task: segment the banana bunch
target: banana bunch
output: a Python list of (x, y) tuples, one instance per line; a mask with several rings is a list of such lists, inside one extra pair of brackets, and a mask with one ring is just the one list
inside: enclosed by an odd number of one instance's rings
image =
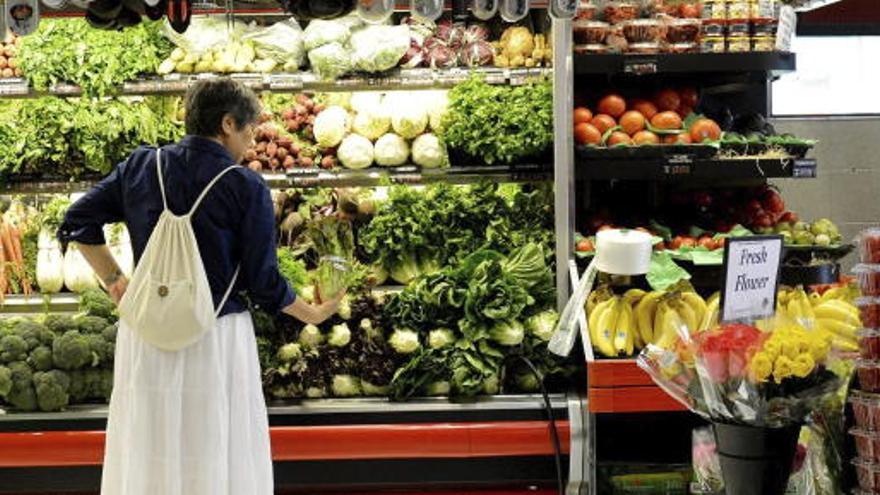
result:
[(601, 287), (589, 297), (586, 304), (589, 332), (594, 348), (605, 357), (631, 356), (637, 351), (651, 343), (668, 350), (675, 346), (683, 326), (690, 332), (706, 330), (718, 323), (718, 294), (714, 295), (707, 301), (691, 290), (654, 291), (646, 292), (640, 289), (630, 289), (621, 296), (614, 295), (607, 287)]
[(827, 290), (821, 297), (815, 293), (807, 295), (803, 289), (780, 289), (778, 296), (777, 311), (788, 316), (807, 328), (812, 328), (824, 333), (830, 337), (834, 348), (838, 350), (853, 352), (858, 351), (857, 332), (861, 325), (858, 308), (851, 303), (851, 291), (846, 286)]

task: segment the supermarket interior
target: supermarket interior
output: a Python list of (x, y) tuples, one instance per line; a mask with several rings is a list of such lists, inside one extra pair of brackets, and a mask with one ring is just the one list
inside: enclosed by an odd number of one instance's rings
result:
[(0, 256), (0, 495), (344, 495), (619, 495), (790, 495), (880, 494), (880, 40), (879, 0), (6, 0), (0, 26)]

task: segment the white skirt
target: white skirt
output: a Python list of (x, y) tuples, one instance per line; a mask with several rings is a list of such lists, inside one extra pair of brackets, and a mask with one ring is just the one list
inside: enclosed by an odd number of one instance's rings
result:
[(162, 351), (143, 341), (135, 332), (121, 324), (117, 337), (114, 373), (114, 386), (109, 409), (101, 491), (101, 495), (273, 495), (273, 475), (267, 412), (262, 391), (260, 368), (252, 320), (248, 312), (220, 317), (215, 329), (209, 332), (198, 342), (178, 352)]

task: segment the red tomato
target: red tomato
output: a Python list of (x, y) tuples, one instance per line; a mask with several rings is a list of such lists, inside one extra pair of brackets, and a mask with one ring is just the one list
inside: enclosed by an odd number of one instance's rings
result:
[(619, 118), (626, 110), (626, 103), (623, 97), (616, 94), (609, 94), (601, 99), (598, 104), (597, 109), (599, 113), (607, 114), (615, 118)]
[(596, 127), (589, 123), (580, 123), (575, 126), (574, 134), (574, 138), (577, 143), (584, 145), (589, 144), (596, 145), (601, 144), (602, 134)]
[(762, 205), (764, 209), (774, 214), (783, 214), (785, 207), (784, 201), (779, 193), (773, 189), (769, 189), (763, 196), (762, 201)]
[(795, 213), (790, 211), (786, 211), (780, 216), (779, 221), (793, 224), (798, 222), (800, 217)]
[(681, 242), (680, 246), (683, 247), (689, 247), (691, 248), (696, 247), (697, 243), (696, 239), (692, 237), (688, 236), (684, 236), (681, 238)]
[(675, 91), (671, 89), (663, 89), (655, 95), (654, 102), (658, 109), (662, 111), (677, 111), (681, 104), (681, 100), (679, 94)]
[(695, 88), (689, 87), (687, 88), (679, 89), (679, 94), (682, 105), (693, 108), (697, 106), (699, 98), (698, 92)]
[(716, 244), (715, 240), (711, 237), (707, 236), (701, 236), (697, 242), (697, 246), (703, 247), (711, 251), (712, 250), (716, 249)]
[(578, 107), (574, 109), (574, 124), (575, 126), (581, 123), (588, 123), (592, 120), (593, 116), (592, 112), (588, 109), (584, 107)]
[(581, 252), (591, 252), (595, 250), (593, 242), (590, 239), (584, 238), (577, 242), (576, 251)]

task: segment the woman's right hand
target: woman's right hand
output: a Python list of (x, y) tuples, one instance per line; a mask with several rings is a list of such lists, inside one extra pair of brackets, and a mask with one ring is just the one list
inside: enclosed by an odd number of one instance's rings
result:
[(304, 301), (300, 298), (295, 299), (294, 303), (283, 309), (284, 313), (294, 317), (307, 324), (319, 325), (331, 317), (338, 309), (340, 303), (346, 292), (342, 291), (333, 298), (316, 304), (311, 304)]

